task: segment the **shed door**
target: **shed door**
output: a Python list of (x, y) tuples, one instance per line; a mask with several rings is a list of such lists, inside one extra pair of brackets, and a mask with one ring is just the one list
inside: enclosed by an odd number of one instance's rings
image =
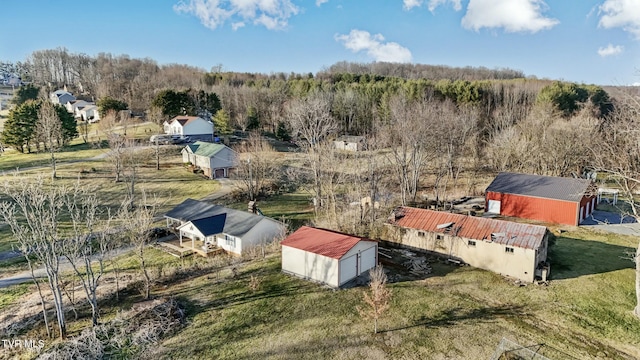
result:
[(223, 178), (224, 176), (224, 169), (215, 169), (215, 173), (214, 178)]
[(363, 273), (376, 266), (376, 248), (375, 246), (365, 250), (360, 254), (360, 258), (359, 275)]
[(488, 203), (488, 207), (487, 212), (491, 213), (500, 214), (501, 208), (501, 201), (497, 200), (489, 200)]
[(356, 254), (346, 258), (340, 260), (340, 268), (339, 285), (341, 285), (357, 276), (358, 255)]

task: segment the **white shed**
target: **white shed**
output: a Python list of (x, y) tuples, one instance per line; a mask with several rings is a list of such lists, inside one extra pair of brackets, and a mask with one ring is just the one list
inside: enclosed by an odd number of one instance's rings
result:
[(295, 232), (282, 241), (282, 271), (303, 278), (319, 282), (338, 288), (377, 265), (377, 242), (364, 238), (328, 230), (303, 226)]

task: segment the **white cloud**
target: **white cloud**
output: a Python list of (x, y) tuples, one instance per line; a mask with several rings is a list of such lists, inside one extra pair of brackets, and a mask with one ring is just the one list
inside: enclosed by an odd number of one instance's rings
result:
[(467, 29), (471, 29), (477, 31), (483, 28), (503, 28), (507, 32), (528, 32), (535, 33), (541, 30), (550, 29), (560, 22), (555, 19), (546, 17), (542, 14), (547, 8), (546, 3), (542, 0), (470, 0), (467, 9), (466, 13), (462, 20), (462, 26)]
[(415, 7), (420, 7), (422, 4), (422, 0), (403, 0), (403, 6), (405, 10), (409, 10)]
[(601, 57), (605, 57), (619, 54), (623, 52), (624, 48), (624, 47), (619, 45), (617, 46), (611, 45), (613, 44), (608, 44), (608, 46), (606, 47), (601, 47), (598, 49), (598, 53)]
[(173, 6), (174, 12), (193, 15), (200, 19), (201, 23), (207, 28), (214, 29), (224, 24), (224, 22), (230, 19), (234, 20), (231, 27), (235, 30), (241, 27), (245, 26), (245, 22), (252, 22), (256, 25), (260, 25), (264, 26), (268, 29), (272, 30), (285, 28), (288, 24), (288, 19), (299, 12), (298, 7), (291, 3), (291, 0), (189, 0), (185, 1), (181, 1)]
[(428, 7), (429, 11), (433, 13), (436, 8), (442, 5), (444, 5), (451, 2), (455, 11), (459, 11), (462, 9), (461, 0), (429, 0)]
[(316, 6), (318, 6), (318, 7), (325, 3), (326, 3), (330, 0), (316, 0)]
[(354, 29), (347, 35), (335, 34), (336, 41), (341, 42), (348, 49), (354, 52), (366, 51), (368, 55), (376, 61), (388, 62), (405, 63), (411, 62), (412, 58), (411, 52), (406, 48), (394, 42), (384, 42), (384, 37), (380, 34), (371, 35), (368, 31)]
[[(443, 5), (450, 3), (453, 5), (454, 10), (459, 11), (462, 9), (461, 0), (429, 0), (427, 6), (429, 11), (433, 13), (436, 8)], [(415, 7), (419, 7), (423, 5), (423, 0), (403, 0), (403, 8), (406, 10), (410, 10)]]
[(599, 8), (599, 13), (602, 14), (599, 22), (599, 26), (607, 29), (612, 28), (620, 27), (624, 30), (634, 35), (636, 39), (640, 39), (640, 1), (636, 0), (606, 0)]

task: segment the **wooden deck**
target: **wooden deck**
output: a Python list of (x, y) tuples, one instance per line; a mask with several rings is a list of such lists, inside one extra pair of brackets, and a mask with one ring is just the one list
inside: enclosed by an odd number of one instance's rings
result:
[(191, 239), (183, 239), (181, 247), (179, 239), (174, 239), (169, 241), (159, 242), (158, 243), (164, 250), (173, 255), (177, 257), (183, 257), (188, 256), (194, 253), (198, 254), (205, 257), (212, 256), (224, 253), (223, 249), (218, 247), (204, 251), (203, 247), (204, 243), (201, 241), (196, 241), (193, 243)]

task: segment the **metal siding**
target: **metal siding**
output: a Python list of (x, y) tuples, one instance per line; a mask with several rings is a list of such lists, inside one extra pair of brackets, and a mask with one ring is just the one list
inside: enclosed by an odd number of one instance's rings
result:
[(577, 225), (578, 209), (578, 202), (572, 202), (509, 194), (504, 194), (492, 192), (487, 192), (486, 197), (486, 203), (489, 200), (501, 200), (501, 215), (510, 216), (560, 224)]
[(341, 285), (356, 277), (357, 276), (358, 254), (351, 255), (352, 256), (339, 260), (339, 280), (338, 285)]
[(360, 258), (361, 263), (359, 269), (359, 275), (363, 273), (368, 271), (376, 266), (377, 258), (377, 245), (375, 246), (363, 251)]

